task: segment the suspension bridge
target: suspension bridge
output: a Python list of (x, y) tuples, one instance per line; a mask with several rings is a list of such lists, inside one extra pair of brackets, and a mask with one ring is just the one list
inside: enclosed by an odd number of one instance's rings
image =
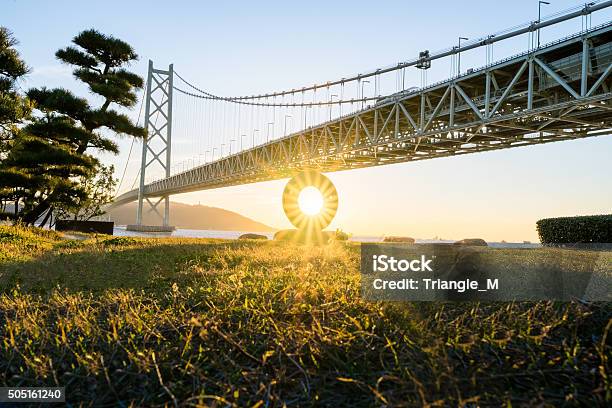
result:
[[(132, 228), (158, 230), (170, 228), (169, 195), (285, 178), (307, 171), (329, 172), (421, 160), (611, 134), (612, 21), (592, 27), (590, 23), (593, 13), (611, 7), (612, 1), (598, 1), (472, 41), (460, 39), (457, 46), (437, 52), (423, 51), (417, 58), (354, 76), (294, 89), (257, 95), (223, 96), (196, 85), (186, 79), (170, 65), (167, 69), (158, 69), (150, 60), (145, 93), (144, 123), (149, 132), (142, 148), (138, 186), (116, 197), (112, 206), (138, 201), (137, 223)], [(540, 29), (580, 18), (581, 30), (540, 46)], [(526, 38), (528, 45), (523, 53), (493, 61), (493, 44), (516, 37)], [(486, 65), (461, 71), (461, 53), (481, 48), (486, 51)], [(432, 84), (426, 84), (428, 68), (443, 61), (450, 62), (448, 79)], [(144, 205), (158, 214), (163, 225), (158, 227), (142, 226)], [(406, 71), (412, 68), (420, 70), (421, 87), (406, 87)], [(185, 159), (173, 165), (173, 153)]]

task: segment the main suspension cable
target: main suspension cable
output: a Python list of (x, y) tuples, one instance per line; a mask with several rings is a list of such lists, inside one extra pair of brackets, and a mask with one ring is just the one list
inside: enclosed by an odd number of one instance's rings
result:
[(237, 98), (220, 97), (199, 89), (185, 80), (175, 71), (173, 73), (187, 85), (201, 93), (199, 94), (187, 91), (176, 86), (173, 86), (173, 89), (183, 94), (197, 98), (230, 102), (238, 104), (256, 106), (279, 107), (308, 107), (317, 106), (336, 105), (352, 103), (373, 101), (381, 99), (381, 96), (369, 97), (354, 99), (341, 100), (318, 102), (292, 103), (274, 103), (252, 102), (245, 101)]
[[(128, 155), (125, 166), (123, 170), (122, 175), (114, 196), (116, 198), (122, 186), (130, 160), (136, 137), (132, 137), (132, 139)], [(137, 127), (140, 122), (142, 112), (143, 104), (147, 90), (147, 84), (145, 84), (141, 98), (139, 111), (137, 119), (136, 125)]]
[[(592, 13), (612, 6), (612, 0), (597, 0), (583, 5), (578, 5), (555, 13), (535, 21), (531, 21), (500, 31), (496, 33), (475, 39), (466, 41), (459, 46), (455, 46), (434, 52), (394, 65), (381, 68), (347, 78), (316, 84), (298, 89), (294, 89), (264, 94), (229, 97), (222, 97), (200, 89), (187, 81), (174, 71), (178, 77), (189, 86), (203, 95), (212, 99), (218, 99), (233, 102), (273, 97), (277, 96), (294, 95), (299, 92), (314, 91), (336, 85), (343, 85), (349, 82), (358, 81), (374, 76), (379, 76), (383, 74), (439, 59), (484, 46), (510, 38), (527, 33), (532, 33), (543, 28), (578, 17), (588, 15)], [(307, 105), (295, 104), (285, 104), (277, 106), (322, 106), (329, 103)], [(335, 101), (334, 104), (351, 103), (356, 101)], [(179, 91), (192, 96), (197, 95), (175, 88)], [(256, 106), (271, 106), (271, 105), (255, 103)], [(360, 102), (363, 100), (355, 100)]]

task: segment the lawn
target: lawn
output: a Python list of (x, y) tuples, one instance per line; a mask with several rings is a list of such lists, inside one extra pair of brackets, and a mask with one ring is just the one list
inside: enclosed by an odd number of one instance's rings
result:
[(314, 247), (274, 242), (191, 239), (140, 239), (91, 235), (82, 241), (66, 240), (55, 232), (0, 226), (0, 386), (65, 386), (68, 400), (72, 405), (123, 406), (374, 406), (533, 406), (603, 406), (612, 403), (612, 382), (610, 366), (612, 307), (609, 303), (378, 303), (364, 301), (360, 296), (359, 245), (351, 242)]

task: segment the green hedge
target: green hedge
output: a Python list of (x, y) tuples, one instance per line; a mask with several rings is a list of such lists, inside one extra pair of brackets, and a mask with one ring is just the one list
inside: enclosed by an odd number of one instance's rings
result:
[(612, 214), (608, 215), (582, 216), (553, 218), (543, 219), (536, 222), (537, 230), (542, 244), (592, 243), (612, 243)]

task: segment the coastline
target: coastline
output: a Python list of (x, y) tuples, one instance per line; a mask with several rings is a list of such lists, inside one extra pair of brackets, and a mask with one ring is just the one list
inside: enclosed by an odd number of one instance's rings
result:
[[(232, 239), (237, 239), (240, 235), (254, 232), (252, 231), (231, 231), (209, 230), (202, 230), (178, 228), (170, 233), (147, 233), (131, 231), (127, 231), (125, 226), (114, 226), (114, 236), (146, 237), (167, 238), (171, 237), (182, 238), (205, 238)], [(522, 243), (500, 242), (487, 242), (490, 247), (499, 248), (539, 248), (543, 245), (539, 243)], [(354, 235), (348, 239), (352, 242), (375, 243), (383, 241), (384, 236), (374, 236)], [(420, 244), (443, 243), (452, 243), (457, 240), (445, 240), (423, 239), (416, 238), (415, 242)], [(265, 235), (269, 239), (273, 239), (274, 232), (257, 232), (257, 234)]]

